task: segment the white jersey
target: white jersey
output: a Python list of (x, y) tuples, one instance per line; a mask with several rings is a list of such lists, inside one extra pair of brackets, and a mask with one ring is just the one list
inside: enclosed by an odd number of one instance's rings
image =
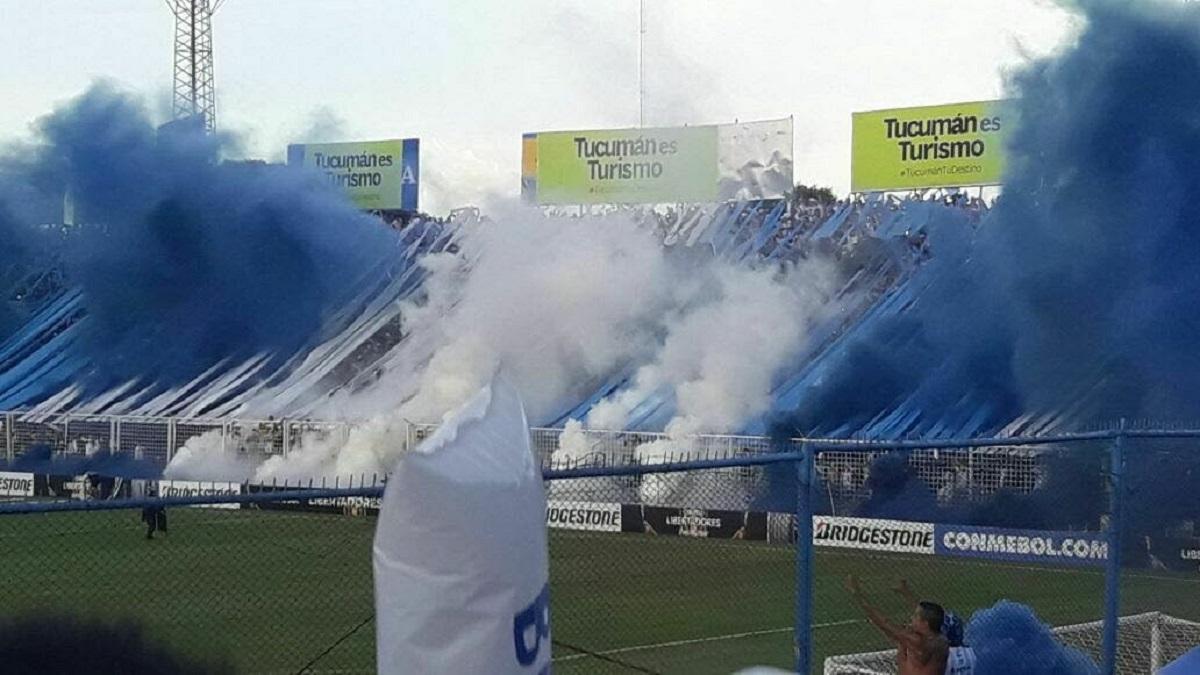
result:
[(944, 671), (945, 675), (975, 675), (976, 657), (974, 650), (970, 647), (963, 647), (950, 647), (947, 659), (946, 667)]

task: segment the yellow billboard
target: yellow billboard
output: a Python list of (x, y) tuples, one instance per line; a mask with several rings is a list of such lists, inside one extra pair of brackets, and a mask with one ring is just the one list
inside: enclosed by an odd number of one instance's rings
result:
[[(536, 172), (536, 201), (541, 204), (646, 203), (655, 202), (707, 202), (716, 200), (718, 187), (717, 126), (697, 126), (692, 127), (596, 130), (588, 131), (540, 132), (534, 140), (526, 136), (523, 166)], [(529, 159), (529, 150), (536, 150), (536, 159)]]
[(1005, 166), (1004, 139), (1015, 121), (1007, 101), (993, 100), (854, 113), (852, 117), (852, 144), (851, 191), (860, 192), (1000, 184)]
[(521, 189), (526, 202), (544, 205), (568, 205), (614, 203), (711, 203), (739, 199), (772, 199), (782, 197), (792, 186), (792, 156), (793, 134), (791, 118), (720, 125), (526, 133), (522, 139)]

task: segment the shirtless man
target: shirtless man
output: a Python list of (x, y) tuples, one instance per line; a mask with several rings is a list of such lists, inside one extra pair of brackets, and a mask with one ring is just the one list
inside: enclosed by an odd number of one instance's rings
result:
[(896, 625), (868, 602), (857, 578), (851, 575), (846, 582), (846, 587), (865, 613), (869, 622), (882, 632), (897, 648), (897, 663), (899, 675), (945, 675), (950, 646), (940, 631), (945, 614), (943, 608), (935, 603), (921, 602), (917, 605), (907, 626)]
[[(944, 675), (973, 675), (975, 670), (976, 656), (972, 648), (964, 644), (964, 632), (962, 622), (954, 612), (945, 608), (940, 631), (947, 641), (949, 649)], [(905, 579), (900, 579), (897, 584), (892, 590), (911, 606), (917, 608), (921, 603)]]

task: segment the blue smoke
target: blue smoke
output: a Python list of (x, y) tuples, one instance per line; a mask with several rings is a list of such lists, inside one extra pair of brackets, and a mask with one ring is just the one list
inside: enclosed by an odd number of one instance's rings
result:
[(89, 474), (117, 478), (144, 479), (156, 479), (162, 476), (162, 466), (150, 460), (138, 459), (131, 453), (115, 453), (102, 449), (90, 455), (69, 454), (55, 454), (49, 446), (41, 445), (29, 448), (10, 463), (0, 462), (0, 470), (55, 476), (75, 476)]
[[(940, 504), (933, 488), (924, 482), (910, 463), (908, 452), (894, 452), (879, 456), (871, 463), (866, 486), (871, 496), (855, 507), (854, 516), (1010, 528), (1052, 530), (1098, 530), (1108, 506), (1107, 486), (1102, 464), (1103, 454), (1093, 447), (1081, 450), (1045, 453), (1039, 460), (1042, 477), (1036, 489), (1026, 492), (1010, 487), (1001, 486), (986, 499), (952, 499)], [(1147, 523), (1142, 519), (1132, 519), (1137, 523), (1132, 529), (1146, 534), (1164, 525)], [(1184, 499), (1174, 510), (1180, 513), (1196, 500)]]
[(0, 159), (0, 243), (0, 306), (0, 342), (7, 338), (23, 323), (30, 309), (28, 299), (31, 277), (53, 265), (49, 255), (53, 249), (47, 232), (21, 224), (28, 222), (40, 222), (34, 214), (46, 211), (37, 207), (38, 198), (36, 190), (17, 190), (17, 185), (25, 181), (15, 180), (19, 171), (23, 180), (25, 167), (11, 164)]
[(1055, 639), (1048, 626), (1041, 622), (1029, 607), (1008, 601), (1000, 601), (993, 607), (975, 612), (966, 630), (966, 643), (974, 649), (977, 659), (975, 675), (1099, 675), (1099, 669), (1088, 656), (1077, 650), (1064, 646)]
[(1076, 427), (1121, 418), (1200, 419), (1200, 353), (1194, 347), (1200, 328), (1200, 231), (1194, 224), (1200, 205), (1200, 90), (1187, 84), (1200, 76), (1200, 8), (1193, 4), (1095, 1), (1077, 3), (1086, 21), (1078, 40), (1059, 55), (1029, 64), (1010, 81), (1018, 123), (1010, 136), (1010, 162), (1003, 195), (975, 238), (950, 218), (936, 219), (928, 227), (934, 258), (923, 275), (932, 282), (908, 313), (862, 332), (787, 425), (801, 432), (860, 427), (904, 402), (922, 411), (921, 419), (903, 433), (925, 433), (940, 419), (959, 419), (983, 412), (985, 428), (996, 430), (1023, 413), (1060, 412), (1083, 399), (1088, 405), (1066, 424)]
[(907, 453), (893, 452), (878, 457), (871, 465), (866, 484), (872, 495), (859, 508), (855, 515), (863, 517), (916, 520), (926, 522), (939, 522), (943, 519), (933, 491), (909, 469)]
[(58, 262), (68, 284), (82, 289), (87, 317), (80, 345), (92, 369), (81, 384), (87, 396), (136, 378), (161, 390), (187, 382), (219, 363), (263, 357), (267, 373), (328, 335), (327, 318), (392, 271), (399, 237), (376, 220), (358, 212), (343, 196), (313, 176), (273, 166), (252, 168), (218, 163), (224, 140), (196, 133), (159, 134), (139, 102), (106, 86), (97, 86), (37, 123), (36, 143), (0, 161), (0, 235), (31, 244), (0, 253), (0, 269), (47, 252), (39, 223), (59, 222), (63, 195), (69, 190), (83, 226), (68, 229)]

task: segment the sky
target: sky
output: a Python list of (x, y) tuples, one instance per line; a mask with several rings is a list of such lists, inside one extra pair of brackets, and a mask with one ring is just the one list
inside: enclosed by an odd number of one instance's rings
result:
[[(635, 126), (639, 123), (638, 0), (226, 0), (214, 18), (218, 126), (238, 140), (230, 155), (282, 161), (287, 143), (417, 137), (422, 141), (422, 208), (433, 213), (518, 196), (521, 132)], [(1005, 75), (1029, 58), (1047, 54), (1071, 39), (1079, 27), (1072, 15), (1046, 0), (645, 0), (642, 103), (648, 127), (794, 117), (796, 181), (848, 191), (851, 112), (863, 110), (995, 98), (1003, 94)], [(165, 121), (170, 109), (173, 19), (164, 0), (0, 0), (0, 142), (27, 138), (32, 121), (101, 78), (142, 96)]]

